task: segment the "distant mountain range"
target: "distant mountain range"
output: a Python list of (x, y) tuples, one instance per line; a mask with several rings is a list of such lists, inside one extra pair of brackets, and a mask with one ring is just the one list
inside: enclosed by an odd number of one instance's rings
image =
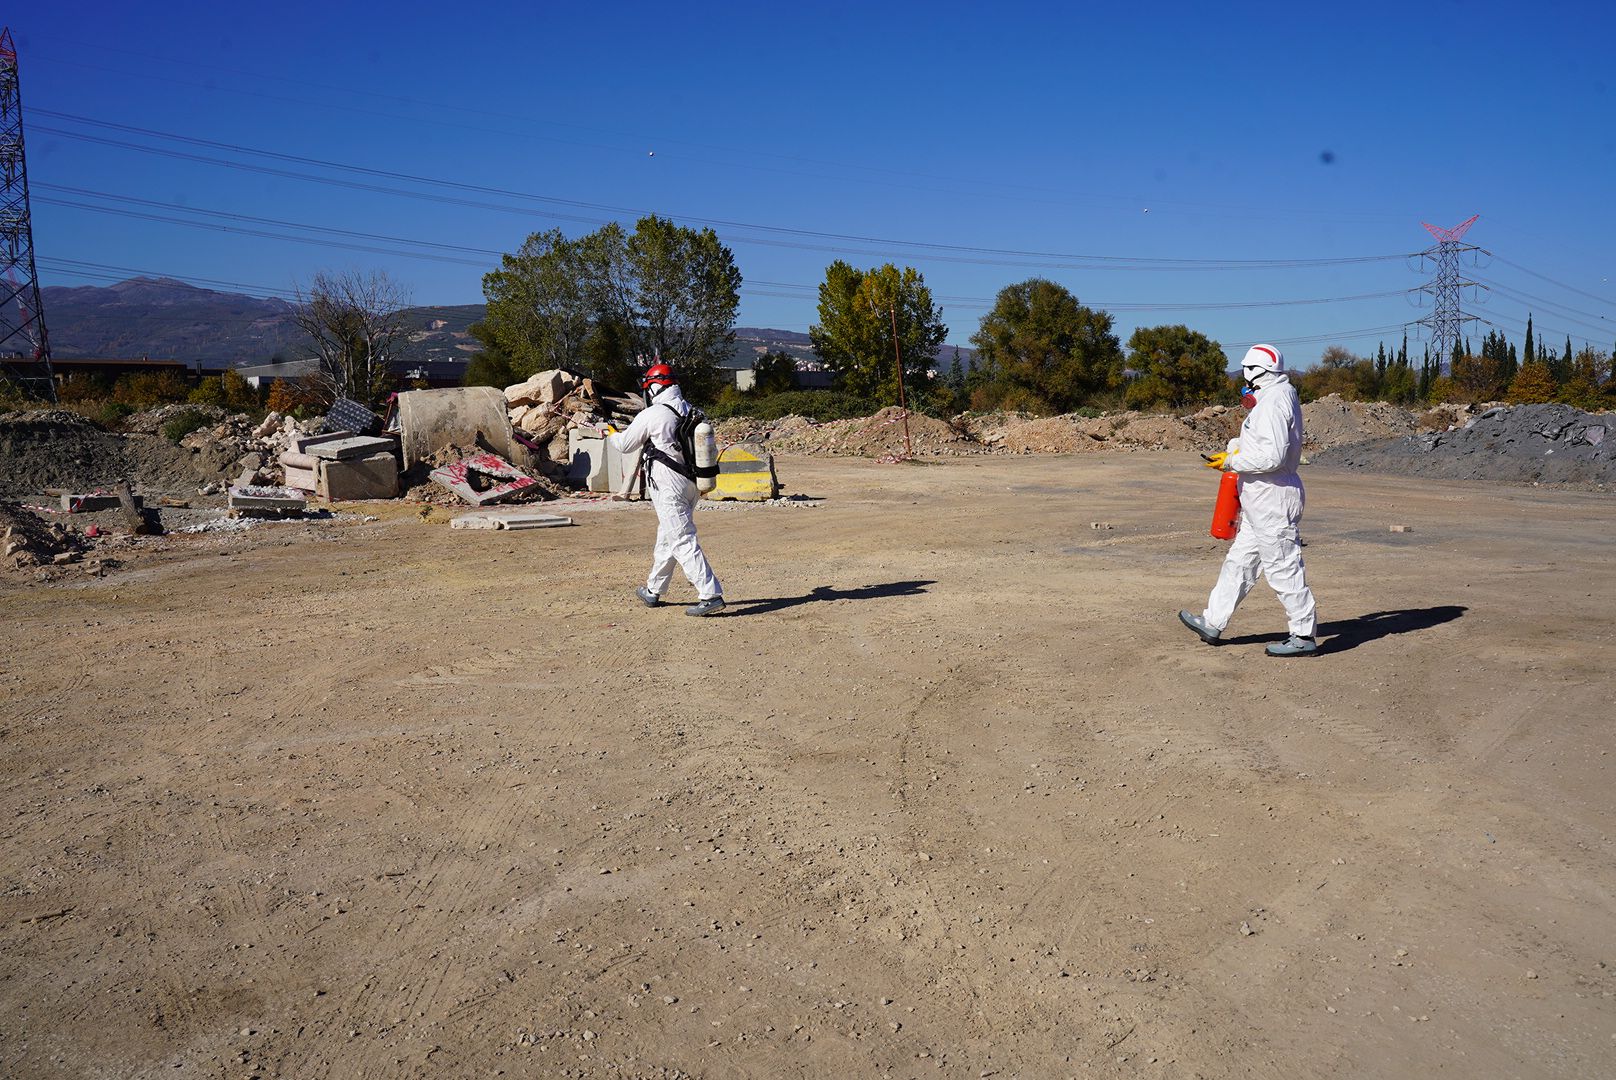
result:
[[(309, 355), (305, 337), (292, 319), (292, 303), (200, 288), (169, 278), (134, 278), (111, 286), (47, 287), (42, 290), (42, 302), (53, 355), (62, 358), (165, 358), (216, 366), (251, 366)], [(399, 360), (406, 364), (463, 365), (480, 346), (466, 329), (484, 315), (484, 305), (409, 308), (407, 322), (411, 329)], [(803, 361), (814, 358), (807, 334), (764, 328), (738, 327), (731, 367), (746, 368), (765, 352), (785, 352)], [(951, 365), (954, 347), (945, 345), (938, 355), (942, 368)], [(974, 361), (975, 350), (959, 348), (966, 368)]]

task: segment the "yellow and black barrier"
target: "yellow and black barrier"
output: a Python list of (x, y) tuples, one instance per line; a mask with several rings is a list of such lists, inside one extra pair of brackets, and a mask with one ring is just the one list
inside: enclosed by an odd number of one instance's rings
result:
[(717, 500), (762, 501), (775, 498), (779, 495), (779, 483), (775, 473), (773, 457), (759, 442), (739, 442), (726, 447), (719, 454), (718, 465), (719, 471), (716, 487), (705, 494), (704, 498)]

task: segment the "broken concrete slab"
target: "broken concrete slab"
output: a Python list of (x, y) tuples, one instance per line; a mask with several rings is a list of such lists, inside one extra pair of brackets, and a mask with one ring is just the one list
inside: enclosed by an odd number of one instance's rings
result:
[[(70, 513), (87, 513), (118, 509), (121, 505), (119, 496), (115, 493), (94, 492), (83, 494), (71, 494), (65, 493), (60, 495), (60, 505), (63, 512)], [(137, 509), (143, 508), (143, 496), (132, 496), (133, 502)]]
[(483, 506), (503, 501), (536, 484), (536, 480), (496, 454), (484, 453), (471, 456), (449, 465), (432, 470), (429, 477), (473, 506)]
[(470, 512), (451, 519), (450, 527), (456, 529), (489, 530), (519, 530), (568, 526), (573, 524), (571, 517), (536, 512), (525, 508), (510, 507)]
[(256, 485), (238, 486), (229, 488), (227, 499), (227, 507), (230, 514), (236, 517), (281, 517), (299, 515), (306, 511), (306, 496), (303, 491), (289, 487)]
[(396, 444), (390, 439), (377, 437), (356, 435), (344, 438), (324, 440), (307, 448), (306, 453), (319, 459), (344, 461), (352, 459), (368, 458), (381, 453), (391, 453)]

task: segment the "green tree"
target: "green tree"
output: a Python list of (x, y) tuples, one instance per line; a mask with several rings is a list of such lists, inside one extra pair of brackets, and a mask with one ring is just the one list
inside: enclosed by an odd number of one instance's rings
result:
[(1459, 398), (1472, 403), (1494, 400), (1506, 389), (1500, 378), (1500, 365), (1494, 358), (1473, 354), (1462, 354), (1455, 357), (1451, 366), (1450, 375), (1453, 391)]
[(1131, 409), (1176, 408), (1213, 401), (1224, 396), (1228, 388), (1228, 358), (1220, 345), (1182, 324), (1136, 329), (1128, 341), (1128, 366), (1138, 373), (1126, 388), (1126, 402)]
[(262, 411), (262, 404), (258, 393), (238, 371), (228, 370), (215, 377), (204, 377), (188, 396), (188, 401), (193, 404), (214, 405), (235, 413), (256, 413)]
[(1375, 397), (1379, 382), (1373, 361), (1357, 356), (1342, 346), (1332, 345), (1325, 349), (1315, 367), (1293, 378), (1301, 392), (1310, 400), (1336, 393), (1349, 400), (1368, 400)]
[(1537, 361), (1521, 365), (1507, 391), (1507, 400), (1515, 404), (1533, 404), (1549, 402), (1554, 399), (1556, 387), (1546, 365)]
[(1001, 288), (992, 308), (970, 340), (978, 350), (978, 394), (984, 405), (1049, 414), (1071, 412), (1100, 392), (1120, 385), (1124, 357), (1109, 314), (1083, 306), (1066, 287), (1044, 279), (1034, 278)]
[(731, 253), (710, 229), (694, 230), (652, 215), (640, 219), (631, 234), (615, 223), (573, 240), (556, 230), (531, 235), (515, 254), (502, 257), (501, 267), (484, 276), (486, 315), (473, 332), (486, 348), (503, 354), (515, 379), (552, 368), (581, 368), (606, 385), (626, 386), (632, 373), (658, 358), (675, 366), (684, 387), (695, 398), (710, 399), (719, 390), (718, 364), (729, 357), (742, 278)]
[[(570, 241), (558, 229), (530, 235), (516, 253), (503, 256), (500, 268), (484, 275), (485, 318), (469, 330), (490, 351), (503, 358), (513, 381), (541, 371), (575, 365), (599, 309), (591, 290), (599, 269), (588, 261), (594, 251), (586, 241)], [(498, 361), (491, 357), (484, 366), (498, 368)]]
[(818, 322), (808, 330), (813, 349), (830, 370), (840, 386), (854, 395), (895, 403), (899, 395), (897, 362), (894, 355), (893, 324), (895, 320), (906, 391), (919, 393), (928, 386), (936, 354), (948, 332), (921, 274), (910, 266), (900, 270), (891, 263), (864, 272), (838, 259), (826, 269), (826, 279), (819, 287)]
[(468, 332), (477, 339), (484, 342), (484, 348), (471, 357), (462, 379), (462, 385), (467, 387), (480, 386), (506, 387), (520, 381), (513, 370), (510, 358), (498, 345), (488, 343), (484, 335), (489, 332), (483, 323), (477, 322), (468, 327)]
[(754, 377), (754, 393), (761, 395), (789, 392), (795, 388), (795, 378), (797, 370), (796, 359), (786, 352), (764, 353), (752, 366)]

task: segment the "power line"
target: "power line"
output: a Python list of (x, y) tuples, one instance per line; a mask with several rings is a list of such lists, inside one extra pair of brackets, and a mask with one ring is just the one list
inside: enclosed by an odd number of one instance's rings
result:
[[(36, 57), (47, 61), (128, 77), (134, 77), (322, 109), (333, 109), (418, 124), (424, 119), (323, 100), (314, 101), (219, 85), (216, 81), (201, 82), (157, 75), (148, 70), (154, 61), (194, 71), (201, 69), (222, 71), (232, 75), (395, 102), (404, 105), (519, 122), (521, 129), (491, 128), (427, 117), (426, 122), (465, 130), (621, 152), (625, 147), (534, 135), (530, 127), (539, 125), (634, 141), (637, 145), (669, 143), (665, 136), (613, 130), (514, 113), (449, 104), (366, 89), (292, 79), (230, 67), (197, 63), (194, 58), (181, 59), (81, 42), (76, 46), (139, 57), (145, 69), (135, 72), (54, 57)], [(800, 176), (802, 165), (844, 170), (881, 177), (907, 178), (953, 184), (958, 189), (995, 187), (1013, 195), (984, 192), (988, 197), (1068, 205), (1074, 196), (1131, 207), (1139, 204), (1141, 196), (1104, 194), (997, 181), (992, 183), (946, 176), (745, 148), (671, 140), (674, 144), (743, 157), (739, 163), (680, 157), (696, 163)], [(1160, 199), (1160, 205), (1199, 210), (1276, 213), (1333, 220), (1398, 221), (1398, 216), (1388, 212), (1352, 214), (1265, 206), (1260, 208)], [(788, 163), (789, 168), (758, 165), (759, 156)], [(854, 182), (883, 183), (881, 179), (853, 177)]]
[(1485, 253), (1499, 262), (1568, 291), (1608, 306), (1616, 306), (1611, 299), (1587, 292), (1530, 269), (1485, 249), (1480, 249)]
[[(1161, 270), (1218, 269), (1290, 269), (1399, 260), (1407, 257), (1406, 253), (1321, 259), (1270, 259), (1266, 260), (1182, 259), (1095, 255), (944, 244), (789, 228), (675, 213), (675, 218), (709, 226), (845, 243), (876, 244), (934, 252), (948, 252), (1002, 258), (1058, 260), (1075, 263), (1091, 263), (1115, 268)], [(227, 152), (399, 181), (618, 215), (641, 216), (647, 211), (568, 199), (561, 197), (424, 176), (239, 145), (42, 109), (40, 114), (75, 123)], [(50, 133), (146, 152), (161, 153), (228, 167), (266, 170), (240, 163), (183, 154), (107, 138), (50, 128)], [(304, 174), (278, 173), (298, 179), (314, 179)], [(395, 189), (377, 189), (400, 195)]]

